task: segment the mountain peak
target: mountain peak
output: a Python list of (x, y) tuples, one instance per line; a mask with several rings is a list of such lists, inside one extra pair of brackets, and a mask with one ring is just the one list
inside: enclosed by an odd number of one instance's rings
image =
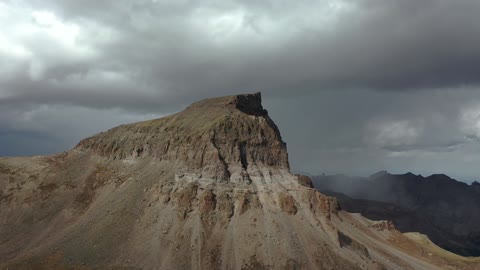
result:
[(383, 170), (379, 171), (369, 176), (371, 177), (368, 177), (372, 179), (388, 176), (391, 174), (386, 170)]
[(247, 114), (259, 116), (262, 115), (267, 115), (267, 111), (262, 106), (261, 92), (250, 94), (242, 94), (220, 97), (207, 99), (196, 102), (191, 105), (187, 107), (186, 111), (199, 109), (218, 108), (237, 109)]
[(219, 181), (248, 182), (250, 173), (262, 167), (289, 170), (288, 156), (284, 142), (277, 127), (261, 104), (261, 93), (254, 93), (207, 99), (194, 103), (181, 112), (163, 118), (120, 126), (81, 141), (77, 146), (78, 150), (94, 152), (108, 158), (116, 160), (149, 158), (172, 161), (179, 166), (180, 171), (194, 172), (199, 179), (211, 179)]

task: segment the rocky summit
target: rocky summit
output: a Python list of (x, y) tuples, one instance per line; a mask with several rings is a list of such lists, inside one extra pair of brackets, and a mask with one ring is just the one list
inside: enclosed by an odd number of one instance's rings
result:
[(91, 151), (110, 159), (119, 159), (152, 158), (158, 161), (169, 162), (176, 165), (177, 177), (210, 182), (251, 183), (249, 173), (258, 174), (260, 169), (267, 168), (282, 170), (289, 170), (286, 145), (282, 140), (278, 128), (261, 105), (261, 97), (258, 93), (251, 95), (241, 95), (222, 98), (207, 99), (193, 104), (183, 111), (172, 116), (145, 122), (121, 126), (81, 141), (75, 149), (81, 151)]
[(164, 118), (120, 126), (81, 141), (74, 149), (59, 155), (0, 159), (0, 269), (368, 269), (478, 269), (480, 261), (475, 258), (465, 258), (443, 250), (418, 233), (401, 234), (389, 221), (372, 221), (340, 209), (336, 200), (313, 189), (309, 177), (290, 174), (287, 150), (276, 125), (262, 106), (261, 95), (257, 93), (208, 99), (193, 104), (181, 112)]

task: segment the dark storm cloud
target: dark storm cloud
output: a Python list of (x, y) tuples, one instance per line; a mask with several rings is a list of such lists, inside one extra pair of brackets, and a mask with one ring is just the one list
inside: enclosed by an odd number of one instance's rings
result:
[(392, 172), (403, 173), (410, 171), (426, 175), (443, 172), (462, 180), (471, 180), (478, 179), (480, 174), (476, 163), (480, 161), (480, 145), (477, 140), (466, 138), (467, 134), (476, 138), (480, 137), (480, 92), (467, 88), (466, 89), (426, 90), (418, 92), (378, 91), (364, 90), (326, 91), (290, 98), (269, 98), (265, 102), (273, 118), (277, 123), (289, 149), (292, 168), (302, 172), (319, 173), (345, 173), (365, 176), (377, 171), (386, 169)]
[[(40, 11), (51, 10), (58, 22), (77, 29), (70, 48), (63, 46), (54, 52), (55, 38), (43, 37), (44, 42), (38, 42), (39, 36), (23, 42), (32, 53), (30, 63), (26, 60), (24, 69), (18, 69), (11, 77), (1, 79), (1, 83), (15, 93), (4, 98), (4, 102), (17, 101), (62, 103), (66, 102), (95, 107), (127, 106), (133, 108), (159, 109), (159, 105), (170, 103), (187, 103), (198, 98), (242, 91), (264, 90), (273, 94), (292, 95), (299, 91), (319, 91), (323, 89), (363, 88), (382, 90), (406, 90), (428, 88), (442, 88), (478, 84), (480, 63), (480, 24), (477, 18), (480, 11), (480, 2), (468, 0), (455, 1), (429, 0), (363, 0), (345, 1), (209, 1), (205, 2), (175, 1), (63, 1), (34, 2), (32, 10)], [(37, 24), (52, 27), (33, 16)], [(35, 75), (35, 64), (39, 69)]]
[(473, 177), (480, 134), (480, 75), (480, 2), (476, 0), (356, 0), (294, 1), (146, 1), (85, 0), (19, 1), (0, 2), (0, 5), (0, 79), (0, 155), (43, 153), (49, 153), (73, 146), (80, 138), (118, 124), (142, 120), (177, 111), (196, 100), (208, 97), (246, 92), (263, 91), (265, 103), (289, 145), (293, 167), (302, 171), (368, 173), (382, 169), (438, 171), (440, 167), (462, 177)]

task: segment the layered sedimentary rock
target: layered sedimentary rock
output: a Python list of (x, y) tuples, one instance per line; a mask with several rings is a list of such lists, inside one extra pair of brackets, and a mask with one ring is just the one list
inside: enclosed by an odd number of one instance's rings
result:
[(160, 161), (168, 161), (176, 164), (178, 170), (189, 174), (188, 177), (227, 182), (237, 182), (242, 183), (250, 181), (247, 168), (252, 167), (269, 167), (288, 170), (289, 168), (286, 144), (282, 141), (279, 130), (262, 106), (260, 93), (249, 95), (242, 95), (204, 100), (193, 104), (183, 111), (174, 115), (160, 119), (121, 126), (87, 139), (80, 142), (76, 149), (81, 150), (89, 150), (110, 159), (131, 159), (141, 157), (151, 157)]
[(358, 215), (342, 211), (333, 197), (326, 196), (313, 189), (308, 178), (290, 173), (286, 148), (278, 129), (262, 106), (260, 93), (209, 99), (195, 103), (181, 112), (161, 119), (120, 126), (81, 141), (73, 150), (55, 156), (0, 159), (0, 268), (19, 269), (43, 268), (50, 269), (298, 269), (437, 269), (444, 266), (471, 269), (479, 265), (477, 261), (465, 258), (453, 259), (439, 251), (426, 251), (425, 247), (388, 226), (381, 226)]

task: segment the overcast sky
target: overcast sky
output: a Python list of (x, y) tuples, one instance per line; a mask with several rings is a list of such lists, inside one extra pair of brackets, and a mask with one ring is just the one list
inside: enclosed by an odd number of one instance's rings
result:
[(192, 102), (204, 98), (239, 93), (262, 91), (264, 104), (279, 127), (288, 146), (292, 170), (310, 173), (345, 173), (353, 175), (365, 175), (384, 169), (397, 173), (410, 171), (423, 174), (444, 173), (467, 182), (480, 178), (480, 0), (372, 0), (276, 1), (246, 0), (242, 1), (84, 0), (1, 0), (0, 8), (0, 156), (47, 154), (67, 150), (84, 137), (120, 124), (163, 116), (180, 110)]

